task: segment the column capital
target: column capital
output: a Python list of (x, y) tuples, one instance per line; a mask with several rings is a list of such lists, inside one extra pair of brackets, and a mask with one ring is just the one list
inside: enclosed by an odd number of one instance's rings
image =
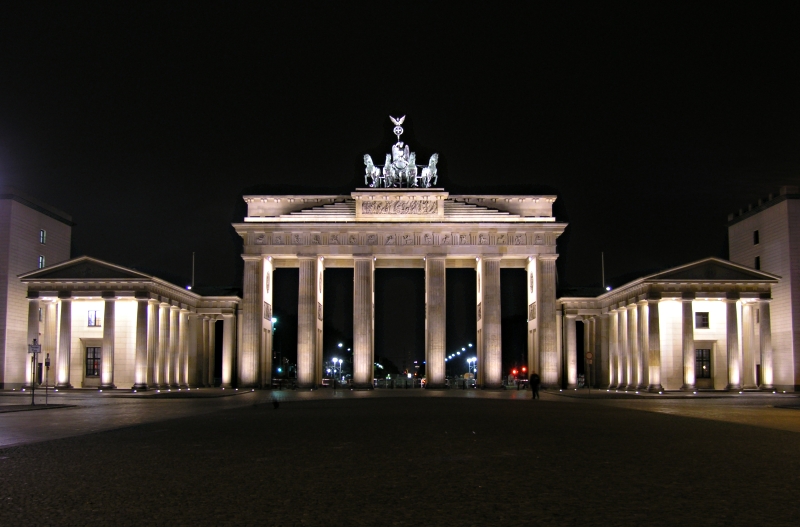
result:
[(30, 300), (39, 300), (40, 295), (39, 292), (35, 291), (28, 291), (27, 294), (27, 298)]
[(697, 295), (693, 292), (689, 291), (685, 291), (681, 292), (681, 300), (684, 302), (689, 302), (695, 300), (696, 296)]
[(101, 293), (101, 297), (105, 300), (111, 300), (115, 299), (116, 295), (114, 291), (104, 291)]
[(537, 254), (537, 259), (544, 261), (555, 261), (560, 256), (557, 254)]
[(740, 298), (740, 293), (737, 291), (729, 291), (725, 293), (726, 297), (725, 296), (726, 301), (738, 301)]
[(62, 300), (71, 300), (72, 296), (72, 291), (59, 291), (58, 294), (58, 298)]

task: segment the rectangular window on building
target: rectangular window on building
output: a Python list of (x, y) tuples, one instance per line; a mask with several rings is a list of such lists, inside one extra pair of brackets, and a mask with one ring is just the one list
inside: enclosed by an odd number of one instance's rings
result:
[(760, 270), (760, 256), (756, 256), (755, 259), (754, 263), (754, 267), (756, 270)]
[(695, 328), (709, 328), (709, 312), (695, 312)]
[(754, 245), (758, 245), (759, 243), (759, 232), (760, 231), (757, 230), (753, 231), (753, 243)]
[(711, 379), (711, 349), (696, 349), (696, 362), (695, 369), (696, 379)]
[(43, 255), (39, 255), (38, 260), (38, 268), (40, 269), (45, 267), (45, 258)]
[(46, 230), (42, 229), (39, 234), (40, 243), (42, 244), (46, 244)]
[(100, 375), (101, 347), (86, 347), (86, 364), (85, 377), (96, 377)]
[(97, 311), (95, 310), (89, 310), (88, 313), (88, 326), (91, 327), (100, 327), (100, 320), (97, 316)]

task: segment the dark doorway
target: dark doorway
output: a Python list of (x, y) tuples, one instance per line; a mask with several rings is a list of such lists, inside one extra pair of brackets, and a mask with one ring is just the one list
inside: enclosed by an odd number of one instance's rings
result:
[(446, 355), (456, 354), (455, 358), (447, 362), (447, 377), (463, 376), (468, 370), (467, 358), (477, 357), (476, 328), (476, 270), (469, 268), (446, 269)]
[(524, 366), (528, 367), (527, 359), (527, 276), (524, 269), (501, 269), (500, 273), (501, 279), (501, 309), (502, 331), (502, 354), (503, 374), (504, 378), (510, 374), (512, 369), (518, 369)]
[(273, 326), (273, 378), (292, 379), (296, 378), (298, 315), (299, 269), (294, 268), (280, 268), (273, 271), (273, 316), (276, 320)]
[(425, 353), (425, 277), (423, 269), (375, 269), (375, 350), (376, 360), (383, 359), (391, 361), (401, 372), (408, 370), (413, 371), (414, 361), (423, 362)]
[[(323, 282), (324, 295), (323, 332), (323, 365), (327, 363), (333, 358), (342, 359), (341, 370), (342, 375), (352, 375), (352, 352), (353, 312), (353, 284), (354, 270), (350, 268), (331, 268), (325, 270)], [(323, 366), (323, 376), (327, 376), (326, 366)]]

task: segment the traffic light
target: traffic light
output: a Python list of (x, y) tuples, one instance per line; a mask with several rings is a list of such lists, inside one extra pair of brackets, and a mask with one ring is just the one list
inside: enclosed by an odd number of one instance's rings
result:
[(511, 373), (516, 376), (518, 374), (518, 370), (516, 369), (512, 369)]

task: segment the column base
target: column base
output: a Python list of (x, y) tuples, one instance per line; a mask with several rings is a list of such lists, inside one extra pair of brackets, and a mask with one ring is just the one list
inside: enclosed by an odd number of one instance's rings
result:
[(758, 388), (762, 391), (772, 391), (776, 388), (773, 387), (775, 386), (770, 384), (771, 385), (762, 385)]
[(567, 387), (567, 389), (577, 389), (578, 387), (578, 385), (576, 384), (568, 384)]
[(139, 384), (134, 384), (132, 388), (133, 390), (142, 391), (147, 391), (149, 386), (145, 383), (137, 383)]
[(760, 389), (754, 384), (750, 385), (743, 385), (742, 389), (745, 390), (754, 391)]
[(108, 384), (101, 384), (99, 388), (100, 389), (116, 389), (116, 386), (112, 383)]
[(697, 390), (696, 385), (691, 385), (685, 384), (679, 389), (682, 391), (695, 391)]
[(654, 393), (663, 392), (663, 388), (661, 384), (652, 384), (647, 387), (647, 391), (650, 392)]
[[(229, 389), (233, 388), (232, 384), (230, 383), (223, 383), (220, 388)], [(312, 388), (314, 387), (313, 385)]]
[(189, 385), (187, 384), (180, 384), (179, 387), (179, 389), (189, 389)]
[(727, 391), (738, 391), (742, 390), (742, 386), (739, 384), (728, 384), (725, 389)]
[(68, 383), (57, 383), (55, 386), (56, 389), (72, 389), (73, 387), (70, 383), (66, 382)]

